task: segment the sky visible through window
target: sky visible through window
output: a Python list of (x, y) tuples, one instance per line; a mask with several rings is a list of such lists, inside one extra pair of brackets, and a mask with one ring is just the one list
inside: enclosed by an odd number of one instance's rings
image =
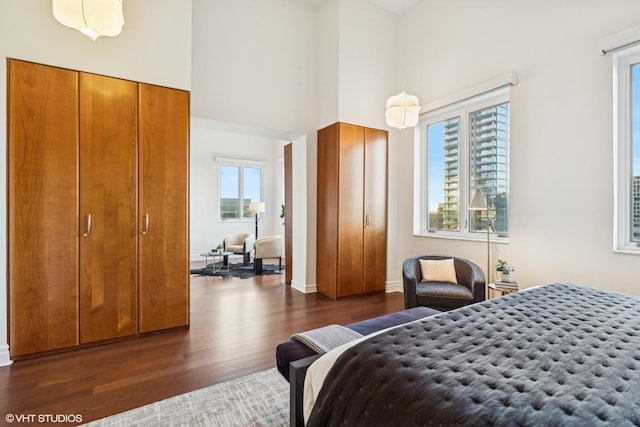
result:
[[(238, 199), (239, 195), (239, 167), (233, 166), (221, 166), (221, 198)], [(261, 172), (260, 168), (255, 168), (245, 167), (242, 169), (244, 174), (243, 187), (243, 198), (253, 201), (260, 201)]]
[(443, 147), (444, 141), (444, 122), (438, 122), (428, 126), (428, 131), (427, 140), (429, 165), (428, 172), (428, 211), (435, 212), (439, 204), (444, 203), (444, 151)]
[(249, 199), (254, 202), (262, 201), (261, 200), (260, 188), (261, 184), (261, 170), (258, 168), (252, 168), (246, 167), (243, 169), (244, 175), (244, 193), (243, 195), (245, 199)]
[(223, 220), (235, 220), (252, 217), (254, 216), (249, 212), (250, 203), (262, 201), (261, 194), (261, 169), (256, 167), (223, 165), (220, 170), (220, 218)]
[(239, 196), (239, 180), (238, 167), (230, 166), (221, 166), (221, 182), (220, 189), (222, 198), (237, 199)]

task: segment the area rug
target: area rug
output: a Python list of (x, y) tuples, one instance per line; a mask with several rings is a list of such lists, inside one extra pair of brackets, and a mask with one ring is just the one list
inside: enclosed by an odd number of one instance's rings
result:
[[(244, 279), (255, 277), (254, 266), (251, 264), (245, 266), (241, 263), (236, 264), (232, 263), (229, 267), (229, 269), (221, 268), (218, 271), (214, 270), (213, 265), (209, 264), (206, 269), (202, 268), (189, 270), (191, 274), (195, 274), (212, 276), (227, 277), (232, 276)], [(278, 265), (267, 264), (263, 264), (263, 275), (280, 274), (284, 273), (284, 264), (280, 270)]]
[(220, 426), (228, 427), (245, 426), (289, 426), (289, 383), (273, 368), (171, 398), (85, 424), (92, 427), (105, 426), (111, 427), (118, 426), (138, 426), (142, 427), (155, 426)]

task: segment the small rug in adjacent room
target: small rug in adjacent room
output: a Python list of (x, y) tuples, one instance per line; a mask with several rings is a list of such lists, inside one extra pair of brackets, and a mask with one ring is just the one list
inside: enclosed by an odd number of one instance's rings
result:
[[(218, 265), (215, 270), (213, 265), (209, 263), (205, 272), (205, 268), (191, 269), (189, 273), (194, 274), (213, 276), (226, 277), (232, 276), (244, 279), (250, 278), (256, 276), (253, 264), (245, 265), (241, 263), (231, 263), (229, 269), (225, 268), (216, 269), (220, 266)], [(280, 274), (284, 273), (284, 264), (280, 270), (278, 265), (268, 264), (263, 264), (263, 275)]]
[(255, 426), (276, 427), (289, 425), (289, 383), (273, 368), (170, 398), (85, 424), (92, 427), (138, 426), (142, 427), (153, 426), (215, 426), (236, 427)]

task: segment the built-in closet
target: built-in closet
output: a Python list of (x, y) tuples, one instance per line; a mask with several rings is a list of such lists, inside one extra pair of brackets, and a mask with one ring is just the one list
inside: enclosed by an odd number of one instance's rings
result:
[(318, 292), (333, 299), (384, 290), (386, 282), (387, 198), (387, 131), (338, 122), (318, 131), (317, 196), (317, 286)]
[(8, 59), (8, 212), (9, 250), (8, 254), (10, 351), (13, 358), (134, 336), (142, 333), (189, 326), (188, 203), (189, 92), (18, 60)]

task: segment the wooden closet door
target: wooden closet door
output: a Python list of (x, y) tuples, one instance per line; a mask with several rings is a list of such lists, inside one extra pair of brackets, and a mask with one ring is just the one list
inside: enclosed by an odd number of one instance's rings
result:
[(188, 235), (188, 153), (189, 131), (189, 92), (144, 84), (139, 84), (139, 175), (139, 212), (140, 218), (139, 263), (140, 333), (189, 325), (189, 258)]
[(369, 292), (385, 290), (386, 285), (387, 221), (387, 131), (365, 128), (365, 169), (364, 212), (365, 216), (364, 239), (364, 265), (363, 269), (364, 285), (364, 292)]
[(339, 178), (338, 173), (339, 123), (318, 130), (317, 165), (317, 228), (316, 279), (318, 292), (332, 299), (337, 299), (337, 288), (336, 283), (337, 279), (338, 227), (338, 198)]
[(338, 251), (337, 255), (338, 273), (337, 296), (341, 297), (363, 293), (363, 234), (364, 218), (363, 214), (364, 194), (364, 127), (340, 123), (339, 132), (339, 146), (338, 231)]
[(86, 343), (137, 334), (137, 208), (137, 83), (129, 81), (80, 72), (80, 216), (81, 220), (80, 267), (80, 343)]
[(8, 256), (9, 277), (10, 349), (12, 357), (78, 345), (78, 191), (77, 172), (78, 138), (78, 89), (76, 72), (14, 60), (8, 60), (8, 222), (9, 239)]
[(284, 146), (284, 194), (285, 216), (284, 220), (285, 238), (285, 283), (290, 286), (292, 281), (293, 253), (293, 174), (292, 170), (293, 166), (293, 144), (289, 143)]

